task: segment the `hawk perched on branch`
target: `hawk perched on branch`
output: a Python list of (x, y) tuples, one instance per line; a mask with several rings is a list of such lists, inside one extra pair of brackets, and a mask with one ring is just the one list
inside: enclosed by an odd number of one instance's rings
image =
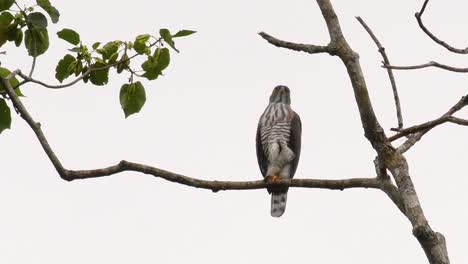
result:
[[(301, 146), (301, 135), (302, 127), (300, 118), (298, 114), (294, 112), (290, 106), (290, 91), (288, 87), (280, 85), (275, 87), (270, 97), (269, 104), (260, 118), (257, 130), (256, 143), (257, 158), (262, 175), (266, 180), (273, 181), (283, 178), (293, 178), (299, 161)], [(267, 192), (271, 193), (271, 215), (274, 217), (280, 217), (285, 211), (288, 187), (269, 187)]]

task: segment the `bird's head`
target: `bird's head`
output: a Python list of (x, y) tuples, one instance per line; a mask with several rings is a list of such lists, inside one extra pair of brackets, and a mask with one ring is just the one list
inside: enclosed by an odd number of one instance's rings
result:
[(288, 106), (291, 102), (290, 97), (290, 91), (288, 87), (286, 86), (280, 85), (275, 87), (270, 97), (270, 103), (281, 103), (288, 104)]

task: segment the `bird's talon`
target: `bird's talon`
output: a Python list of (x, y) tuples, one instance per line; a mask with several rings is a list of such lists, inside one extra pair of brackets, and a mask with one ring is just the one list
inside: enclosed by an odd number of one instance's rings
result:
[(268, 182), (276, 182), (280, 180), (281, 179), (280, 176), (276, 175), (271, 175), (269, 176), (268, 176), (264, 179)]

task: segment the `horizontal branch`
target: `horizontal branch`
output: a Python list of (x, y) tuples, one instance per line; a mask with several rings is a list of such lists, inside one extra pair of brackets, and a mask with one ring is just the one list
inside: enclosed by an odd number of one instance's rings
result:
[(273, 182), (269, 182), (264, 180), (250, 181), (228, 181), (206, 180), (194, 178), (171, 172), (150, 166), (123, 160), (116, 165), (101, 169), (91, 170), (64, 170), (60, 176), (68, 181), (80, 179), (85, 179), (109, 176), (126, 171), (136, 171), (169, 181), (197, 188), (208, 189), (215, 192), (223, 190), (243, 190), (264, 189), (270, 186), (284, 186), (306, 188), (315, 188), (337, 190), (342, 190), (352, 188), (372, 188), (379, 189), (381, 185), (377, 178), (355, 178), (339, 180), (311, 179), (294, 179), (290, 180), (284, 179)]
[(384, 64), (382, 67), (389, 69), (400, 70), (410, 70), (421, 69), (430, 67), (434, 67), (454, 72), (463, 73), (464, 73), (468, 72), (468, 68), (460, 68), (447, 65), (443, 64), (433, 61), (427, 63), (418, 65), (404, 66), (399, 66)]
[(463, 119), (452, 116), (467, 105), (468, 105), (468, 95), (465, 95), (454, 105), (444, 114), (440, 117), (436, 119), (417, 125), (410, 127), (404, 129), (398, 130), (399, 133), (388, 138), (392, 141), (405, 136), (411, 135), (398, 149), (399, 152), (403, 153), (410, 149), (413, 145), (417, 143), (423, 136), (433, 128), (441, 124), (448, 122), (468, 126), (468, 120)]
[(390, 141), (393, 141), (402, 137), (419, 132), (424, 130), (428, 130), (433, 128), (448, 121), (449, 121), (450, 116), (442, 116), (442, 117), (417, 125), (403, 129), (398, 130), (399, 133), (390, 137), (389, 138)]
[(448, 122), (464, 126), (468, 126), (468, 120), (463, 119), (452, 116), (443, 116), (441, 117), (424, 123), (419, 125), (417, 125), (403, 129), (398, 130), (399, 133), (393, 136), (389, 137), (389, 140), (392, 141), (407, 135), (416, 133), (424, 130), (428, 130), (434, 128), (434, 127), (442, 124)]
[[(59, 89), (66, 88), (72, 86), (80, 81), (85, 77), (91, 73), (94, 69), (90, 69), (72, 81), (68, 83), (65, 84), (55, 85), (48, 84), (44, 82), (35, 79), (23, 73), (22, 72), (21, 70), (17, 70), (17, 74), (24, 80), (20, 84), (13, 88), (15, 88), (15, 89), (23, 85), (24, 84), (29, 82), (38, 84), (44, 87), (52, 89)], [(108, 66), (111, 67), (113, 66)]]
[(421, 9), (419, 12), (415, 13), (415, 16), (417, 20), (419, 26), (427, 36), (429, 36), (433, 41), (442, 46), (448, 50), (455, 53), (462, 54), (468, 54), (468, 47), (463, 49), (456, 48), (448, 44), (442, 40), (437, 37), (428, 30), (422, 21), (422, 15), (423, 15), (429, 0), (425, 0)]
[(328, 46), (321, 46), (306, 44), (295, 43), (282, 40), (276, 38), (264, 32), (261, 32), (257, 34), (261, 35), (260, 36), (271, 44), (278, 47), (289, 49), (297, 51), (301, 51), (312, 54), (323, 53), (327, 53), (331, 54), (332, 53), (332, 49)]
[(338, 190), (342, 190), (350, 188), (374, 188), (379, 189), (382, 185), (377, 178), (358, 178), (338, 180), (301, 179), (283, 180), (272, 182), (262, 180), (237, 182), (233, 181), (214, 181), (198, 179), (174, 173), (146, 165), (126, 161), (122, 161), (115, 165), (106, 168), (91, 170), (71, 170), (65, 169), (51, 147), (41, 128), (41, 125), (34, 120), (14, 91), (7, 78), (0, 77), (1, 81), (14, 105), (22, 117), (33, 130), (45, 152), (59, 174), (61, 178), (68, 181), (109, 176), (125, 171), (134, 171), (152, 175), (159, 178), (197, 188), (209, 189), (213, 191), (228, 190), (240, 190), (263, 189), (269, 186), (275, 186), (279, 185), (284, 186), (308, 188), (318, 188)]

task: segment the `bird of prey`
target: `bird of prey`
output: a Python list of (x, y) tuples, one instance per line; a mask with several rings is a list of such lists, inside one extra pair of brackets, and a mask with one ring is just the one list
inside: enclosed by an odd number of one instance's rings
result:
[[(269, 104), (260, 118), (258, 125), (256, 137), (256, 146), (257, 158), (261, 172), (266, 181), (274, 181), (283, 178), (292, 178), (296, 171), (300, 155), (301, 147), (301, 135), (302, 127), (299, 115), (293, 111), (290, 105), (290, 91), (288, 87), (280, 85), (274, 88), (269, 100)], [(273, 187), (267, 189), (271, 196), (271, 215), (274, 217), (280, 217), (285, 211), (288, 187)]]

